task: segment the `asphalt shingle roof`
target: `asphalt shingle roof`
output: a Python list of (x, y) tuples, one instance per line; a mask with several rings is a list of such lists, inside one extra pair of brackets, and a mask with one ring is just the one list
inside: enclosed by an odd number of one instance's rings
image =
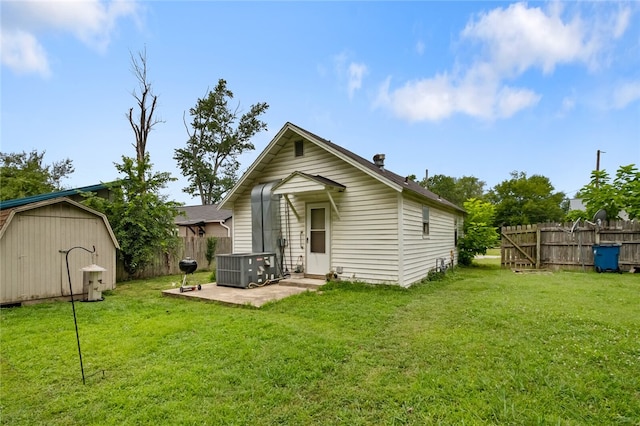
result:
[(183, 206), (178, 208), (183, 214), (178, 215), (175, 220), (176, 223), (180, 225), (185, 225), (203, 222), (217, 222), (224, 221), (232, 217), (232, 210), (222, 209), (218, 210), (217, 205), (196, 205), (194, 206)]
[(286, 123), (290, 126), (296, 129), (296, 131), (310, 135), (314, 138), (357, 162), (364, 167), (405, 188), (410, 191), (459, 211), (465, 212), (462, 208), (423, 187), (416, 182), (408, 179), (384, 168), (380, 168), (372, 162), (334, 143), (297, 126), (291, 123)]

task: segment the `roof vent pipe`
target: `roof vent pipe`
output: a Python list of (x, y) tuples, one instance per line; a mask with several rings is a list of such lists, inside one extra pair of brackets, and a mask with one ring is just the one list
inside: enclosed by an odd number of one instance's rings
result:
[(374, 154), (373, 160), (374, 164), (382, 170), (384, 170), (384, 166), (385, 154), (376, 154), (375, 156)]

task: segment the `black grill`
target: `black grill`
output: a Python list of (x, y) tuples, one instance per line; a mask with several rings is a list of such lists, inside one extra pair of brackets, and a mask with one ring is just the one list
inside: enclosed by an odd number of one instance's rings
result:
[(180, 260), (179, 265), (180, 270), (186, 274), (190, 274), (196, 271), (197, 269), (197, 261), (193, 259), (188, 258)]

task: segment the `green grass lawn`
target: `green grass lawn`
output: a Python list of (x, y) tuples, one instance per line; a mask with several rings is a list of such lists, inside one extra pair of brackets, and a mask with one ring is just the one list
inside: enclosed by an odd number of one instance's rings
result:
[[(205, 425), (232, 424), (270, 425), (274, 424), (371, 425), (412, 424), (556, 424), (569, 425), (640, 424), (640, 275), (583, 273), (517, 274), (486, 265), (457, 270), (444, 281), (421, 284), (410, 289), (342, 283), (330, 284), (321, 292), (300, 294), (258, 309), (228, 307), (212, 303), (163, 297), (159, 291), (179, 282), (179, 277), (123, 283), (100, 303), (76, 303), (87, 385), (82, 385), (71, 306), (67, 301), (0, 310), (0, 424), (90, 425), (157, 424)], [(199, 273), (195, 279), (206, 283), (209, 273)]]

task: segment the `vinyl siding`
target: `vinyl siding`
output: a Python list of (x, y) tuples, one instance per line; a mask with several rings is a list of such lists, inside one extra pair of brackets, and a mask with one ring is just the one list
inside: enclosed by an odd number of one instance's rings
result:
[(250, 190), (236, 201), (233, 208), (233, 216), (234, 220), (233, 225), (233, 233), (232, 248), (233, 253), (250, 253), (252, 250), (251, 217), (250, 194)]
[(69, 286), (66, 267), (65, 254), (59, 252), (77, 246), (81, 246), (90, 249), (95, 245), (97, 254), (94, 258), (84, 250), (73, 250), (69, 255), (69, 269), (72, 281), (74, 294), (82, 294), (82, 273), (79, 269), (90, 264), (95, 263), (108, 269), (102, 276), (104, 289), (115, 289), (115, 247), (101, 217), (69, 204), (62, 202), (21, 212), (17, 212), (5, 231), (0, 242), (0, 303), (4, 304), (57, 297), (69, 295)]
[[(331, 267), (342, 266), (343, 278), (361, 280), (374, 283), (398, 283), (398, 225), (397, 192), (312, 143), (305, 142), (304, 157), (294, 157), (293, 142), (289, 141), (251, 186), (262, 183), (285, 178), (296, 171), (323, 176), (346, 186), (345, 192), (332, 192), (332, 196), (338, 207), (339, 215), (332, 209), (331, 222)], [(290, 199), (299, 216), (298, 220), (285, 201), (281, 200), (281, 212), (283, 235), (290, 242), (285, 250), (285, 265), (290, 269), (294, 268), (300, 255), (304, 256), (305, 251), (301, 244), (305, 242), (305, 204), (311, 202), (328, 201), (325, 193), (300, 195), (289, 195)], [(251, 217), (250, 190), (240, 195), (234, 206), (234, 233), (233, 237), (234, 253), (251, 252)], [(289, 219), (287, 228), (287, 209)]]
[[(455, 223), (456, 217), (461, 224), (462, 218), (460, 214), (439, 209), (413, 197), (405, 197), (403, 202), (402, 229), (404, 252), (403, 260), (404, 268), (404, 285), (409, 285), (423, 279), (432, 268), (436, 267), (437, 258), (445, 258), (448, 264), (451, 260), (452, 250), (454, 265), (457, 261), (457, 253), (455, 245)], [(428, 236), (423, 236), (423, 226), (422, 209), (423, 205), (429, 207), (429, 217), (430, 231)]]

